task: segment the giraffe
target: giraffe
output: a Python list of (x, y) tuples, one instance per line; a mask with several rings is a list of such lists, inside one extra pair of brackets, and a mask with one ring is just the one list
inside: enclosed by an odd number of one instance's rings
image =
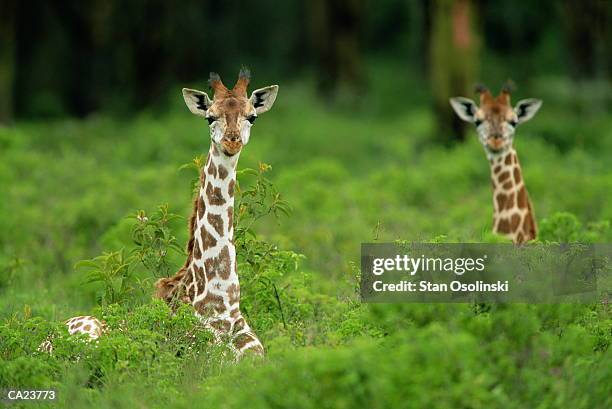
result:
[(210, 73), (209, 84), (214, 93), (212, 101), (205, 92), (184, 88), (183, 93), (184, 100), (191, 113), (205, 118), (209, 123), (211, 142), (207, 160), (201, 172), (199, 191), (194, 200), (192, 214), (189, 220), (189, 240), (187, 244), (187, 258), (182, 268), (172, 277), (160, 279), (156, 284), (156, 296), (175, 306), (178, 301), (192, 304), (198, 317), (212, 331), (217, 341), (228, 340), (239, 358), (247, 349), (261, 356), (264, 352), (263, 346), (244, 318), (240, 310), (240, 286), (236, 268), (236, 252), (233, 240), (234, 191), (236, 180), (236, 169), (241, 150), (249, 141), (251, 127), (258, 116), (271, 108), (277, 96), (278, 86), (274, 85), (255, 90), (248, 98), (247, 89), (250, 79), (250, 72), (243, 67), (236, 83), (232, 89), (227, 88), (216, 73)]
[(510, 103), (511, 86), (506, 83), (498, 96), (494, 97), (486, 87), (478, 85), (475, 90), (480, 96), (480, 107), (471, 99), (460, 97), (451, 98), (450, 103), (457, 114), (462, 120), (475, 124), (480, 141), (484, 147), (490, 166), (493, 195), (494, 214), (493, 219), (493, 232), (510, 239), (516, 244), (521, 244), (537, 238), (537, 227), (533, 207), (526, 189), (516, 151), (513, 146), (513, 140), (516, 126), (531, 119), (540, 108), (542, 101), (537, 99), (525, 99), (518, 102), (513, 109)]
[[(81, 334), (85, 334), (88, 338), (89, 341), (95, 340), (107, 332), (105, 323), (92, 316), (77, 316), (69, 319), (64, 322), (70, 335)], [(53, 353), (53, 346), (51, 338), (48, 338), (39, 345), (38, 351), (42, 352)]]

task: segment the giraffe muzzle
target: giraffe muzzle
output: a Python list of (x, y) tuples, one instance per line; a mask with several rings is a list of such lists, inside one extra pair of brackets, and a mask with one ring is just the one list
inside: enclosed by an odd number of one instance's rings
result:
[(232, 156), (238, 153), (241, 149), (243, 144), (242, 143), (240, 136), (225, 136), (221, 141), (222, 148), (225, 154), (229, 156)]
[(500, 136), (492, 136), (487, 139), (487, 144), (489, 148), (493, 151), (499, 151), (503, 149), (506, 143), (505, 138), (504, 138)]

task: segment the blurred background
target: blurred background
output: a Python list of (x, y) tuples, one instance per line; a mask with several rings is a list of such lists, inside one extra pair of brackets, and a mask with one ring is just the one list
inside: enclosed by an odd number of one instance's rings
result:
[[(227, 2), (186, 0), (177, 5), (162, 1), (64, 1), (60, 2), (3, 0), (1, 7), (0, 120), (5, 123), (19, 118), (82, 117), (101, 110), (124, 115), (146, 108), (164, 109), (180, 84), (206, 79), (209, 71), (218, 71), (232, 82), (241, 63), (250, 66), (256, 78), (279, 82), (308, 78), (323, 102), (333, 103), (338, 98), (345, 102), (365, 96), (377, 88), (381, 77), (367, 70), (370, 63), (396, 64), (392, 80), (400, 85), (410, 78), (421, 85), (408, 94), (388, 92), (393, 104), (407, 104), (425, 100), (432, 105), (443, 129), (451, 125), (457, 138), (464, 138), (464, 130), (455, 123), (447, 105), (449, 96), (472, 94), (473, 83), (482, 80), (489, 81), (493, 89), (510, 77), (523, 89), (529, 89), (533, 80), (542, 76), (567, 78), (573, 85), (591, 82), (590, 92), (609, 96), (612, 50), (609, 25), (610, 3), (604, 0), (495, 1), (477, 0), (342, 0)], [(593, 95), (599, 103), (609, 103), (609, 98)]]

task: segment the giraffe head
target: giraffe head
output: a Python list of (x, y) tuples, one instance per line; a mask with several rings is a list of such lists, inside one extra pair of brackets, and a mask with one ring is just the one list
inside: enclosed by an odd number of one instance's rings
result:
[(250, 79), (250, 73), (248, 69), (244, 68), (240, 71), (238, 80), (232, 89), (227, 88), (216, 73), (210, 73), (209, 84), (213, 92), (213, 100), (204, 92), (186, 88), (182, 90), (184, 99), (188, 107), (193, 114), (205, 117), (209, 123), (212, 141), (218, 149), (228, 156), (232, 156), (240, 152), (243, 146), (247, 144), (249, 140), (251, 127), (258, 116), (271, 108), (277, 96), (278, 86), (274, 85), (255, 90), (248, 98), (247, 89)]
[(475, 123), (480, 141), (483, 145), (489, 158), (497, 156), (506, 152), (512, 147), (513, 139), (517, 125), (527, 121), (532, 118), (541, 106), (542, 101), (538, 99), (525, 99), (518, 102), (513, 109), (510, 102), (511, 85), (507, 84), (502, 89), (498, 96), (494, 97), (487, 88), (481, 85), (476, 87), (476, 92), (480, 94), (480, 107), (473, 100), (463, 97), (450, 98), (451, 105), (459, 117), (465, 121)]

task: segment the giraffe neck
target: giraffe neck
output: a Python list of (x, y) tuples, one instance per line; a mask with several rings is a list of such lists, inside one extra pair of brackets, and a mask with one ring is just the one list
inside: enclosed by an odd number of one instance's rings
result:
[(202, 170), (199, 191), (194, 201), (194, 207), (189, 224), (190, 237), (187, 247), (188, 256), (184, 265), (174, 276), (158, 280), (156, 296), (172, 305), (177, 298), (184, 302), (192, 304), (196, 314), (205, 326), (213, 330), (216, 340), (220, 341), (228, 336), (238, 357), (248, 350), (260, 355), (264, 354), (263, 346), (242, 315), (239, 307), (240, 295), (240, 287), (236, 267), (236, 252), (233, 240), (233, 224), (234, 192), (238, 154), (230, 157), (221, 152), (213, 142), (211, 146), (206, 164)]
[(493, 190), (494, 215), (493, 220), (493, 232), (504, 236), (519, 244), (536, 238), (537, 230), (533, 209), (526, 189), (516, 151), (512, 148), (505, 153), (490, 159), (491, 175)]
[(223, 153), (212, 143), (206, 164), (202, 170), (201, 185), (195, 203), (195, 215), (192, 219), (190, 229), (192, 233), (190, 254), (187, 262), (186, 293), (196, 312), (210, 327), (227, 332), (231, 330), (233, 321), (240, 316), (239, 305), (240, 288), (236, 269), (236, 254), (233, 238), (234, 189), (236, 181), (236, 167), (239, 154), (229, 157)]

